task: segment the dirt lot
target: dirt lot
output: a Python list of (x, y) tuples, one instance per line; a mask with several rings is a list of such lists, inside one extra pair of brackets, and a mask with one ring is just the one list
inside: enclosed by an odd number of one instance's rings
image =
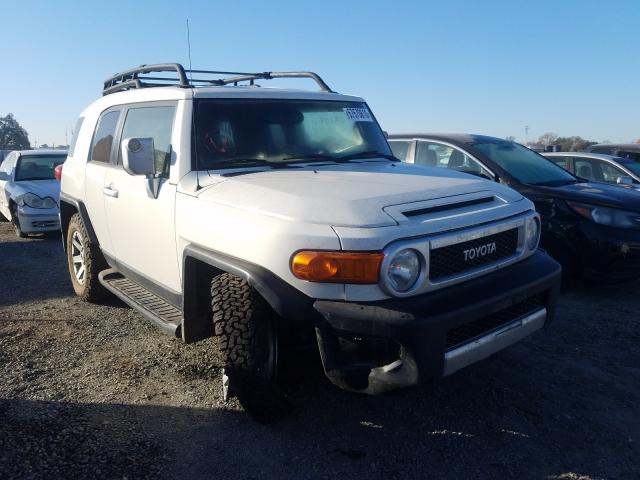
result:
[(571, 479), (640, 477), (640, 282), (614, 287), (584, 287), (562, 298), (555, 322), (525, 341), (447, 379), (423, 387), (374, 398), (345, 393), (328, 384), (314, 362), (305, 361), (286, 386), (296, 408), (291, 416), (272, 427), (257, 425), (244, 415), (237, 404), (221, 402), (218, 362), (211, 341), (187, 346), (155, 329), (139, 315), (116, 300), (96, 307), (74, 299), (58, 237), (17, 240), (7, 223), (0, 223), (0, 478), (173, 478), (356, 478), (534, 478)]

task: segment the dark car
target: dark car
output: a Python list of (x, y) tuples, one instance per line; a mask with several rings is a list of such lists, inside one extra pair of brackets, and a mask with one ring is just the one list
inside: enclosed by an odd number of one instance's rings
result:
[(602, 154), (583, 152), (550, 152), (542, 154), (547, 158), (551, 160), (558, 165), (579, 177), (589, 181), (601, 182), (618, 185), (622, 187), (635, 189), (640, 191), (640, 162), (636, 162), (632, 160), (625, 158)]
[(638, 162), (640, 162), (640, 144), (629, 143), (631, 144), (599, 144), (593, 145), (587, 148), (587, 152), (605, 154), (628, 159)]
[(407, 162), (433, 167), (449, 168), (481, 176), (508, 185), (532, 200), (542, 217), (542, 234), (541, 245), (563, 265), (564, 277), (567, 281), (580, 276), (595, 280), (612, 281), (628, 280), (640, 276), (640, 192), (602, 183), (590, 183), (572, 174), (541, 155), (519, 144), (494, 137), (466, 134), (399, 134), (388, 137), (395, 155)]

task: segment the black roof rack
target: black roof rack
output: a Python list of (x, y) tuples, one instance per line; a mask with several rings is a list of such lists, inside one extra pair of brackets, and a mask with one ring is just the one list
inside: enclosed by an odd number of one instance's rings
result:
[[(232, 84), (236, 86), (240, 83), (248, 82), (249, 85), (254, 85), (255, 80), (269, 80), (277, 78), (309, 78), (315, 81), (323, 92), (333, 92), (317, 73), (305, 71), (283, 72), (266, 72), (256, 73), (198, 70), (187, 70), (179, 63), (158, 64), (143, 65), (116, 74), (104, 82), (103, 95), (131, 89), (165, 86), (177, 86), (188, 88), (199, 86), (222, 86)], [(147, 74), (169, 72), (175, 73), (176, 77), (167, 77), (149, 76)], [(193, 78), (193, 74), (206, 75), (212, 75), (217, 78)]]

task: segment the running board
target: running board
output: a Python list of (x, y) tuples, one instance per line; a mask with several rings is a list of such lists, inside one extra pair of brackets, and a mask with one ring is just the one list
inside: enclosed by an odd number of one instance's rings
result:
[(138, 311), (149, 320), (171, 335), (181, 336), (180, 327), (183, 321), (183, 316), (182, 311), (140, 285), (124, 276), (121, 272), (113, 268), (99, 272), (99, 282), (108, 290), (130, 306)]

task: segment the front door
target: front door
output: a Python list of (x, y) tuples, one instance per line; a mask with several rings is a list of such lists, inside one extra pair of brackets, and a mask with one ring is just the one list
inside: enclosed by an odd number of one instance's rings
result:
[[(116, 167), (106, 172), (104, 182), (104, 199), (108, 226), (117, 261), (126, 275), (143, 279), (174, 293), (181, 292), (181, 284), (175, 234), (175, 207), (176, 185), (169, 183), (169, 170), (172, 156), (171, 141), (176, 105), (168, 103), (157, 104), (138, 104), (126, 109), (121, 133), (118, 137), (118, 149), (116, 155)], [(153, 138), (156, 160), (156, 172), (160, 177), (160, 187), (156, 198), (148, 187), (148, 179), (143, 176), (129, 174), (123, 169), (120, 143), (124, 138)]]

